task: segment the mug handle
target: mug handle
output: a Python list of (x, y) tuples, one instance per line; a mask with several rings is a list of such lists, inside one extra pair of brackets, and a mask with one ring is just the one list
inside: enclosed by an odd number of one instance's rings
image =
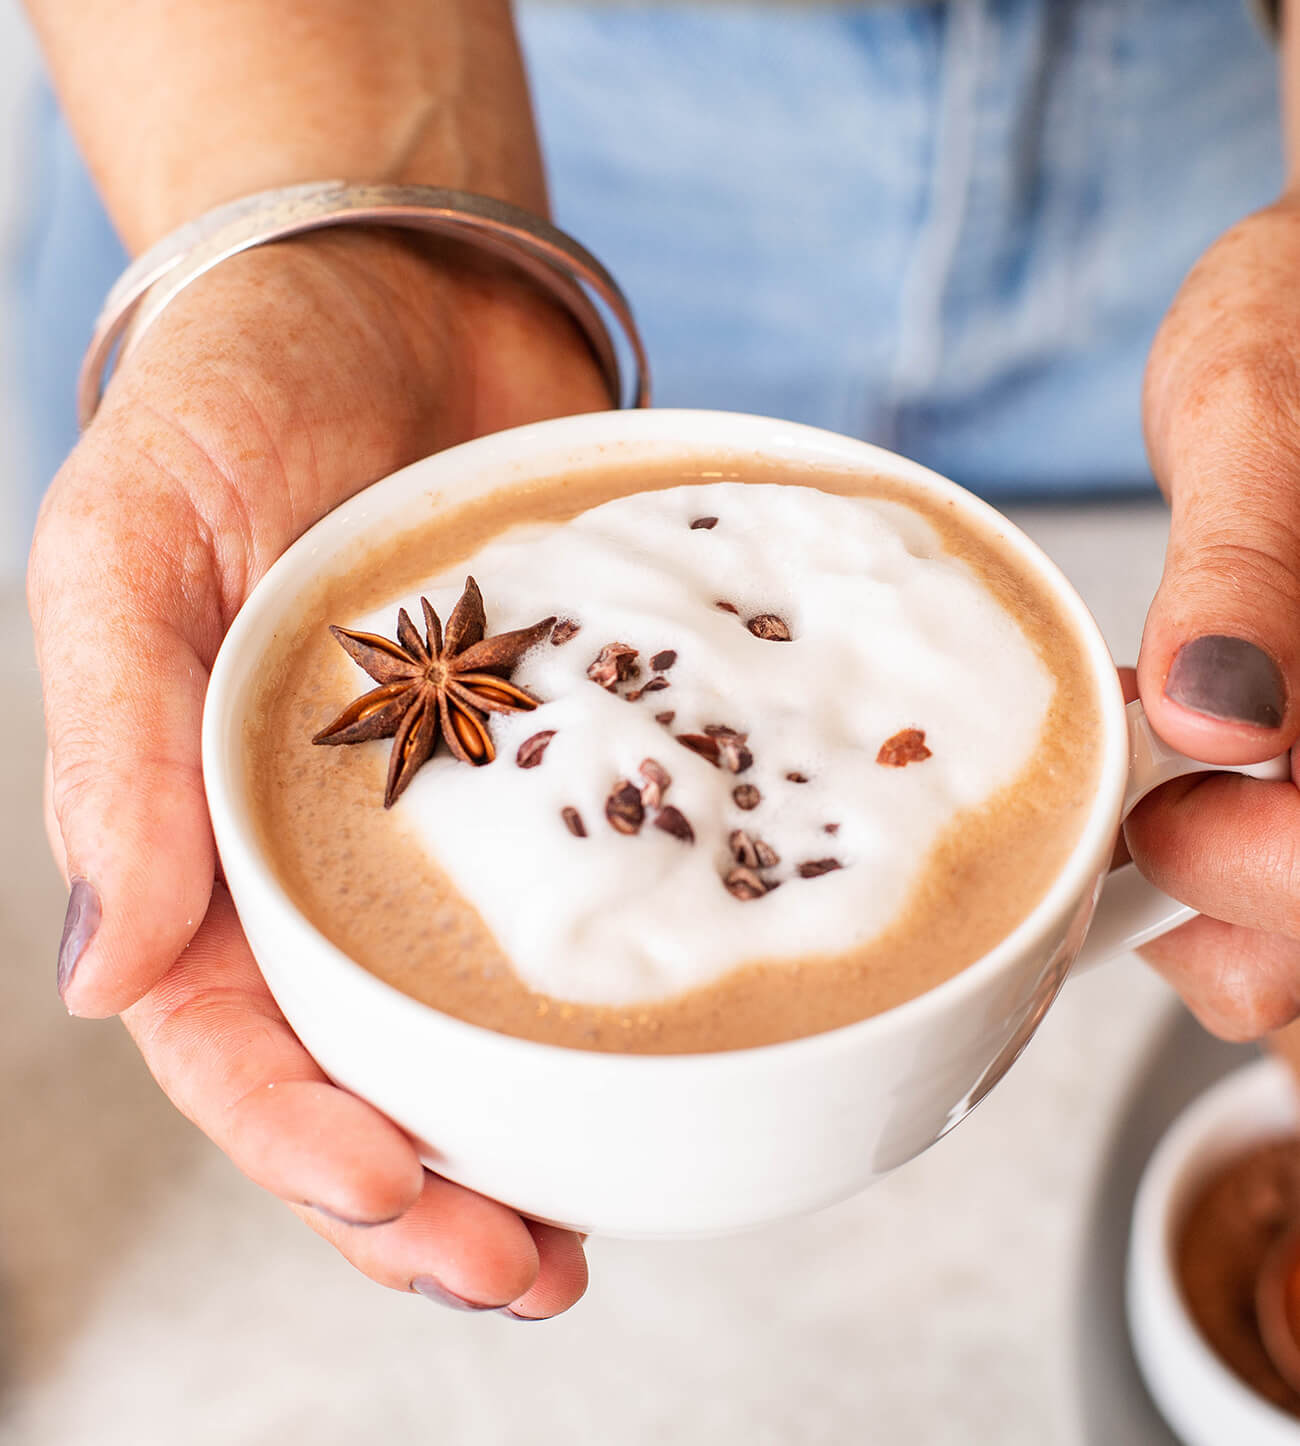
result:
[[(1107, 877), (1094, 918), (1072, 970), (1088, 969), (1118, 954), (1131, 951), (1196, 916), (1195, 910), (1166, 894), (1142, 877), (1135, 866), (1130, 863), (1112, 871)], [(1140, 800), (1157, 787), (1176, 778), (1200, 772), (1230, 772), (1269, 781), (1289, 780), (1292, 776), (1289, 753), (1256, 764), (1237, 766), (1214, 765), (1196, 761), (1170, 748), (1153, 731), (1140, 700), (1127, 704), (1129, 743), (1129, 775), (1120, 818), (1125, 819)]]

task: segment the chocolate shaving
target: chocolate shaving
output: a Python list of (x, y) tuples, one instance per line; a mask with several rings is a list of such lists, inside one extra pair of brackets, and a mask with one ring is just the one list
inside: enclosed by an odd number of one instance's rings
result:
[(719, 518), (711, 516), (695, 518), (690, 524), (691, 530), (709, 530), (716, 526)]
[(683, 746), (703, 757), (715, 767), (719, 766), (720, 747), (716, 739), (700, 734), (683, 734), (676, 736), (676, 741)]
[(752, 810), (758, 806), (762, 797), (758, 788), (752, 784), (741, 784), (734, 789), (732, 794), (733, 800), (740, 809), (747, 811)]
[(658, 808), (662, 802), (663, 796), (671, 784), (671, 777), (658, 761), (646, 757), (639, 766), (639, 772), (645, 782), (640, 794), (641, 803), (646, 810)]
[(742, 901), (751, 901), (762, 897), (773, 888), (778, 886), (774, 883), (770, 884), (765, 881), (751, 868), (741, 865), (730, 870), (723, 878), (724, 885), (732, 896)]
[(788, 772), (785, 776), (788, 781), (798, 784), (803, 784), (809, 782), (809, 777), (799, 772)]
[(779, 864), (780, 858), (770, 846), (760, 839), (754, 838), (745, 831), (739, 829), (731, 832), (728, 842), (733, 857), (737, 863), (749, 869), (772, 868)]
[(616, 831), (626, 835), (636, 834), (642, 826), (644, 814), (640, 790), (628, 780), (619, 780), (605, 802), (605, 812), (607, 820)]
[(653, 820), (653, 825), (685, 843), (693, 844), (695, 839), (693, 830), (688, 820), (675, 806), (668, 805), (658, 810)]
[(825, 858), (820, 860), (807, 861), (798, 865), (797, 871), (800, 877), (807, 879), (816, 877), (840, 869), (844, 866), (836, 858)]
[(664, 690), (670, 686), (670, 680), (661, 676), (651, 677), (643, 686), (624, 695), (627, 701), (637, 702), (643, 695)]
[(760, 614), (748, 620), (746, 625), (751, 634), (762, 640), (781, 641), (792, 641), (792, 636), (786, 622), (775, 614)]
[(718, 766), (735, 774), (745, 772), (753, 763), (753, 755), (747, 747), (747, 734), (739, 732), (725, 725), (706, 725), (704, 729), (705, 734), (716, 741), (718, 748)]
[(633, 679), (639, 675), (640, 670), (635, 661), (638, 656), (638, 650), (625, 643), (615, 642), (604, 646), (587, 669), (588, 678), (610, 691), (614, 691), (619, 683)]
[(660, 724), (666, 726), (671, 724), (675, 718), (675, 710), (666, 710), (655, 715), (655, 721)]
[(724, 600), (719, 600), (715, 602), (715, 607), (720, 610), (733, 614), (738, 614), (739, 610), (736, 606), (729, 602)]
[(737, 732), (723, 725), (707, 725), (703, 734), (688, 734), (676, 735), (678, 742), (706, 759), (716, 767), (737, 774), (743, 772), (753, 764), (753, 755), (746, 746), (747, 734)]
[(579, 838), (586, 838), (587, 832), (584, 823), (577, 809), (571, 806), (565, 806), (561, 811), (561, 815), (570, 833)]
[(664, 672), (672, 668), (677, 659), (677, 652), (672, 649), (665, 649), (653, 655), (650, 661), (651, 668), (657, 672)]
[(534, 768), (540, 764), (547, 747), (555, 734), (555, 730), (545, 730), (530, 737), (519, 746), (516, 757), (517, 766), (524, 769)]
[(736, 775), (745, 771), (753, 764), (753, 755), (743, 743), (743, 738), (719, 738), (720, 754), (720, 766)]
[(833, 835), (838, 834), (840, 827), (840, 823), (829, 823), (824, 826), (824, 832), (829, 835)]
[(576, 620), (566, 618), (559, 621), (553, 629), (550, 640), (552, 645), (559, 646), (571, 640), (580, 630), (581, 626)]
[(914, 728), (904, 728), (882, 744), (876, 758), (877, 763), (885, 766), (902, 767), (914, 762), (924, 761), (932, 756), (931, 750), (925, 745), (925, 731)]

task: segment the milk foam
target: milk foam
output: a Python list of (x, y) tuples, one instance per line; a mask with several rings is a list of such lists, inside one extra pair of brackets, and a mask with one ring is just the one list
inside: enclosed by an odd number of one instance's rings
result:
[[(959, 811), (977, 807), (1018, 776), (1034, 753), (1056, 685), (1026, 636), (969, 565), (945, 553), (940, 536), (920, 514), (897, 502), (833, 495), (798, 486), (721, 483), (634, 494), (602, 504), (566, 523), (514, 527), (422, 589), (445, 621), (470, 573), (484, 592), (489, 633), (526, 626), (552, 614), (582, 624), (571, 642), (536, 647), (512, 676), (545, 702), (535, 712), (491, 718), (498, 759), (482, 769), (457, 763), (441, 748), (393, 807), (413, 836), (477, 910), (528, 987), (564, 1001), (621, 1006), (657, 1001), (714, 981), (747, 962), (842, 953), (869, 943), (899, 918), (936, 842)], [(620, 835), (605, 819), (605, 799), (648, 758), (656, 759), (673, 778), (665, 800), (686, 815), (696, 838), (691, 845), (646, 822), (635, 836)], [(767, 842), (781, 858), (764, 876), (781, 885), (757, 900), (737, 900), (721, 882), (733, 863), (727, 837), (737, 828)], [(754, 764), (737, 776), (674, 741), (713, 723), (747, 733)], [(587, 668), (603, 645), (617, 640), (639, 649), (642, 675), (613, 694), (587, 678)], [(902, 768), (876, 763), (881, 744), (908, 726), (923, 729), (932, 757)], [(650, 657), (669, 648), (677, 653), (667, 688), (631, 702), (621, 695), (647, 681)], [(391, 636), (398, 604), (418, 618), (418, 591), (350, 624)], [(523, 770), (515, 762), (518, 745), (543, 729), (555, 732), (538, 767)], [(751, 636), (744, 620), (763, 612), (786, 620), (793, 642)], [(830, 857), (843, 867), (814, 878), (799, 878), (798, 864)], [(759, 788), (761, 805), (745, 812), (732, 799), (738, 783)], [(567, 806), (581, 814), (588, 837), (573, 837), (560, 816)], [(716, 527), (691, 529), (691, 520), (714, 516)], [(669, 728), (654, 719), (668, 708), (676, 714)]]

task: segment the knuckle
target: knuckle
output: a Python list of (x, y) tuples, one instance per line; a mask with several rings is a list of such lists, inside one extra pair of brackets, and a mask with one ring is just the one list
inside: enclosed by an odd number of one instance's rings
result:
[(1219, 1037), (1236, 1042), (1256, 1041), (1290, 1023), (1300, 1013), (1295, 992), (1289, 983), (1248, 955), (1238, 955), (1227, 949), (1219, 962), (1208, 997), (1213, 1000), (1212, 1010), (1201, 1011), (1202, 1022)]
[(85, 811), (98, 795), (104, 774), (102, 754), (91, 731), (83, 728), (65, 731), (52, 755), (50, 794), (54, 813), (66, 835), (69, 819)]
[(1297, 1017), (1297, 1008), (1290, 993), (1240, 981), (1237, 993), (1223, 995), (1217, 1000), (1212, 1013), (1201, 1012), (1201, 1020), (1212, 1033), (1230, 1042), (1255, 1042), (1284, 1027)]
[(1294, 455), (1300, 433), (1300, 363), (1288, 348), (1260, 347), (1251, 342), (1214, 351), (1198, 362), (1183, 391), (1180, 406), (1188, 421), (1210, 420), (1216, 430), (1227, 430), (1239, 435), (1252, 435), (1272, 445), (1283, 445)]
[(193, 445), (170, 435), (155, 422), (141, 433), (118, 425), (82, 441), (52, 483), (38, 515), (29, 556), (28, 593), (35, 618), (71, 591), (84, 592), (89, 577), (104, 585), (125, 612), (137, 601), (146, 608), (174, 607), (177, 597), (209, 600), (221, 571), (238, 570), (240, 530), (226, 492), (226, 507), (202, 506), (208, 486), (201, 476), (213, 468), (195, 463)]
[(1146, 374), (1145, 391), (1148, 424), (1160, 454), (1169, 421), (1203, 426), (1203, 440), (1212, 441), (1216, 422), (1227, 422), (1234, 415), (1290, 425), (1292, 436), (1300, 409), (1300, 360), (1291, 344), (1300, 310), (1290, 278), (1300, 237), (1300, 206), (1278, 202), (1242, 219), (1209, 247), (1188, 274), (1156, 337)]
[(28, 561), (28, 590), (34, 613), (48, 603), (51, 593), (67, 577), (69, 560), (76, 559), (79, 569), (100, 556), (113, 544), (113, 533), (96, 499), (84, 486), (80, 478), (60, 475), (43, 501), (34, 530)]
[(174, 755), (161, 750), (149, 756), (145, 767), (133, 749), (125, 748), (112, 723), (98, 724), (91, 718), (70, 716), (61, 708), (51, 717), (48, 780), (49, 802), (63, 837), (75, 846), (110, 828), (118, 838), (136, 842), (151, 835), (157, 799), (174, 801), (201, 796), (201, 766), (195, 742), (192, 753), (183, 748)]
[(1300, 606), (1300, 582), (1289, 559), (1300, 557), (1300, 536), (1279, 519), (1272, 521), (1251, 540), (1238, 536), (1209, 535), (1200, 537), (1189, 559), (1197, 584), (1213, 591), (1218, 607), (1231, 598), (1238, 600), (1246, 617), (1257, 615), (1267, 606), (1266, 599), (1275, 598), (1292, 608)]
[[(169, 1094), (185, 1114), (216, 1137), (228, 1134), (232, 1118), (244, 1103), (265, 1087), (263, 1062), (277, 1044), (282, 1026), (269, 999), (263, 1004), (244, 989), (213, 984), (194, 990), (179, 982), (174, 996), (162, 1005), (140, 1047)], [(197, 1057), (207, 1060), (207, 1067), (198, 1073), (202, 1098), (194, 1096), (195, 1073), (190, 1062)]]
[(1285, 938), (1300, 942), (1300, 841), (1286, 834), (1280, 833), (1263, 848), (1257, 866), (1259, 876), (1270, 881), (1278, 897), (1278, 917), (1274, 926)]

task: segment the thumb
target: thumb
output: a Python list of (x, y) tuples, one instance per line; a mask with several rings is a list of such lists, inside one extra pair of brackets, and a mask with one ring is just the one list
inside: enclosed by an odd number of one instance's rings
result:
[(1238, 480), (1230, 502), (1210, 480), (1180, 482), (1176, 492), (1164, 575), (1146, 622), (1138, 666), (1139, 691), (1154, 729), (1168, 744), (1206, 763), (1235, 764), (1261, 761), (1290, 747), (1300, 730), (1295, 701), (1300, 694), (1300, 588), (1287, 543), (1287, 528), (1300, 526), (1300, 498), (1293, 518), (1281, 518), (1276, 496), (1267, 503)]
[[(112, 486), (102, 485), (98, 499), (67, 485), (42, 517), (29, 570), (29, 593), (43, 680), (49, 750), (49, 796), (64, 854), (71, 896), (58, 958), (58, 987), (72, 1014), (98, 1017), (119, 1012), (140, 998), (170, 967), (203, 920), (212, 886), (215, 860), (201, 777), (199, 737), (206, 668), (179, 624), (193, 607), (195, 590), (179, 572), (188, 536), (179, 516), (170, 528), (157, 499), (143, 500), (139, 483), (126, 513), (111, 505)], [(176, 548), (172, 558), (142, 549), (120, 519), (133, 512)]]
[[(1205, 763), (1259, 762), (1289, 747), (1300, 733), (1300, 377), (1289, 340), (1300, 320), (1289, 282), (1278, 288), (1279, 249), (1296, 258), (1300, 239), (1295, 217), (1287, 216), (1288, 234), (1274, 235), (1279, 217), (1263, 215), (1224, 239), (1192, 273), (1153, 350), (1146, 388), (1146, 424), (1153, 466), (1173, 508), (1164, 575), (1146, 622), (1138, 667), (1140, 693), (1155, 730), (1171, 745)], [(1255, 233), (1263, 227), (1266, 245), (1256, 245)]]

